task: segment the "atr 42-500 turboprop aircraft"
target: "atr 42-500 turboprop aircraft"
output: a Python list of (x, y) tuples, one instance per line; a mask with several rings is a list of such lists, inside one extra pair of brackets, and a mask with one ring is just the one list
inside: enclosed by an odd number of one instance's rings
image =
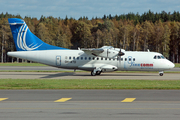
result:
[(116, 48), (109, 46), (104, 46), (97, 49), (93, 48), (89, 49), (84, 49), (72, 50), (60, 47), (53, 46), (45, 43), (37, 37), (31, 32), (26, 24), (22, 19), (15, 18), (8, 19), (13, 37), (17, 51), (15, 52), (8, 52), (9, 56), (15, 57), (48, 65), (60, 68), (72, 69), (76, 70), (77, 69), (83, 70), (90, 71), (92, 76), (99, 75), (103, 72), (116, 71), (118, 70), (123, 71), (159, 71), (159, 75), (162, 76), (164, 70), (170, 69), (174, 67), (174, 64), (165, 58), (162, 54), (155, 52), (150, 52), (126, 51), (122, 49)]

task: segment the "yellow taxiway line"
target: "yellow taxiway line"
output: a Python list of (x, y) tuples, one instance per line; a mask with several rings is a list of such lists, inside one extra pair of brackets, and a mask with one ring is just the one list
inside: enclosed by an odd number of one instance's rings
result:
[(126, 98), (122, 101), (120, 102), (132, 102), (137, 98)]
[(1, 101), (8, 99), (9, 98), (0, 98), (0, 102)]
[(73, 98), (62, 98), (53, 102), (65, 102)]

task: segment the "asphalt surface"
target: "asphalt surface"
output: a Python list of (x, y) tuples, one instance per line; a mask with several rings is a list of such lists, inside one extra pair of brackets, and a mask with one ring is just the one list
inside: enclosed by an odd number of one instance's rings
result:
[[(14, 70), (16, 71), (20, 70), (28, 71), (26, 72), (0, 72), (0, 79), (40, 79), (132, 79), (137, 80), (135, 79), (144, 80), (180, 80), (180, 74), (176, 73), (164, 73), (164, 76), (159, 76), (159, 73), (119, 73), (111, 72), (113, 73), (103, 73), (99, 76), (92, 76), (91, 77), (90, 72), (74, 72), (74, 70), (67, 69), (63, 69), (49, 66), (0, 66), (0, 71), (5, 71), (3, 70), (9, 71)], [(180, 68), (174, 68), (170, 70), (168, 71), (180, 71)], [(28, 72), (29, 71), (34, 71), (51, 71), (53, 72)], [(72, 72), (69, 72), (70, 70)], [(68, 72), (66, 72), (67, 70)], [(60, 72), (57, 72), (58, 71)]]
[(122, 79), (139, 80), (180, 80), (180, 74), (176, 73), (164, 73), (164, 75), (163, 76), (159, 76), (158, 72), (156, 73), (113, 73), (115, 72), (109, 73), (102, 73), (101, 75), (93, 76), (90, 75), (90, 72), (59, 72), (61, 73), (57, 72), (0, 72), (0, 79), (116, 79), (120, 80)]
[[(111, 120), (146, 120), (179, 120), (180, 116), (180, 90), (0, 90), (0, 98), (7, 98), (6, 100), (0, 101), (0, 119), (5, 120), (51, 120), (49, 119), (56, 120), (62, 119), (65, 120)], [(70, 98), (66, 101), (62, 102), (55, 102), (58, 100), (63, 98)], [(133, 98), (133, 100), (129, 102), (125, 101), (127, 98)]]
[[(16, 71), (21, 70), (31, 70), (32, 71), (34, 70), (37, 71), (35, 70), (39, 71), (37, 70), (48, 71), (75, 71), (71, 69), (65, 69), (59, 68), (48, 66), (0, 66), (0, 71), (5, 70), (9, 71), (12, 70), (18, 70)], [(180, 71), (180, 68), (174, 68), (170, 70), (166, 70), (169, 71)]]
[[(0, 90), (0, 120), (41, 120), (62, 120), (60, 119), (67, 120), (120, 120), (153, 120), (151, 119), (160, 120), (179, 120), (180, 116), (180, 90)], [(180, 75), (177, 73), (164, 73), (164, 76), (159, 76), (158, 73), (104, 73), (100, 76), (90, 76), (90, 72), (64, 72), (60, 73), (54, 72), (0, 72), (0, 79), (4, 78), (8, 78), (15, 79), (13, 78), (26, 79), (148, 79), (152, 80), (156, 79), (161, 80), (167, 79), (172, 80), (180, 80)], [(15, 70), (19, 69), (24, 70), (50, 70), (59, 71), (59, 68), (47, 67), (5, 67), (6, 69)], [(0, 70), (5, 69), (2, 67), (0, 67)]]

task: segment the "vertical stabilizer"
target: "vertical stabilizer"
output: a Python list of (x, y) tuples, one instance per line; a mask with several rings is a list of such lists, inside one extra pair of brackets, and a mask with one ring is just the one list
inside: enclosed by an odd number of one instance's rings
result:
[(43, 50), (51, 50), (60, 49), (67, 50), (69, 49), (64, 48), (51, 45), (50, 45), (46, 43), (45, 43), (36, 36), (30, 31), (28, 27), (24, 21), (25, 20), (23, 20), (16, 18), (10, 18), (8, 19), (10, 26), (11, 30), (15, 44), (17, 51), (26, 51)]

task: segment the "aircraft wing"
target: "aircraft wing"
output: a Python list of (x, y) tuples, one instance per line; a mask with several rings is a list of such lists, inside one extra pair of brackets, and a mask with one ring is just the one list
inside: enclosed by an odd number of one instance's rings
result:
[(119, 53), (119, 50), (116, 49), (111, 46), (104, 46), (100, 48), (92, 48), (86, 49), (88, 48), (82, 48), (81, 50), (85, 52), (86, 54), (91, 55), (97, 56), (100, 57), (108, 58), (112, 58), (116, 57)]
[(85, 48), (80, 49), (85, 52), (87, 54), (97, 56), (105, 51), (103, 50), (105, 49), (100, 48), (96, 49), (97, 48), (91, 48), (87, 49)]

